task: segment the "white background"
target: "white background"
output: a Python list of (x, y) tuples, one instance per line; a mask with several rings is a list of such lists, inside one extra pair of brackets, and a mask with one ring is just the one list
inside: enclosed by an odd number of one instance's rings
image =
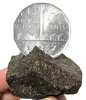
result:
[(16, 55), (20, 52), (15, 43), (13, 37), (13, 25), (14, 21), (21, 10), (27, 6), (35, 2), (44, 2), (51, 3), (57, 6), (63, 10), (65, 12), (69, 19), (71, 24), (72, 35), (71, 36), (71, 40), (67, 48), (64, 52), (65, 55), (69, 57), (73, 60), (79, 65), (82, 70), (83, 74), (83, 82), (82, 86), (79, 91), (76, 95), (67, 95), (67, 99), (70, 100), (84, 100), (86, 99), (85, 95), (86, 95), (85, 91), (86, 93), (86, 0), (0, 0), (0, 69), (2, 69), (8, 66), (8, 62), (9, 62), (12, 55)]

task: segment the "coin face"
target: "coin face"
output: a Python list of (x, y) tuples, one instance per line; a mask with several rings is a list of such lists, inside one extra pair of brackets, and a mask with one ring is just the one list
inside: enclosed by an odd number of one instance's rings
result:
[(67, 46), (69, 42), (70, 38), (70, 24), (68, 19), (64, 12), (55, 6), (51, 4), (45, 3), (36, 3), (27, 7), (21, 11), (16, 20), (14, 24), (14, 39), (17, 45), (20, 50), (24, 55), (28, 55), (31, 50), (36, 46), (52, 57), (54, 58), (60, 55)]

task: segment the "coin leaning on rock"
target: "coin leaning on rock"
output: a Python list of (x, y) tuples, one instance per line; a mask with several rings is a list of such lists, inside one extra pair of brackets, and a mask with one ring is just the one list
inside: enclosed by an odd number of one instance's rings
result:
[(70, 24), (68, 19), (64, 12), (57, 7), (51, 4), (45, 3), (36, 3), (27, 7), (20, 12), (16, 20), (15, 19), (14, 28), (14, 39), (17, 45), (20, 50), (24, 55), (28, 55), (32, 50), (35, 46), (36, 46), (43, 51), (48, 54), (52, 57), (55, 58), (60, 55), (67, 46), (69, 42), (70, 38)]

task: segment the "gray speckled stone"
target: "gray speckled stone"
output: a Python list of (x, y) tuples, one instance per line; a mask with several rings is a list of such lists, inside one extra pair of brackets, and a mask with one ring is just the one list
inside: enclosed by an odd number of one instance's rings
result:
[(50, 56), (46, 54), (42, 51), (36, 47), (26, 56), (24, 56), (24, 55), (20, 53), (19, 55), (15, 56), (12, 57), (10, 62), (9, 62), (7, 75), (6, 78), (7, 81), (9, 85), (11, 92), (16, 96), (18, 96), (22, 98), (34, 98), (39, 99), (52, 95), (68, 94), (73, 94), (77, 93), (81, 85), (82, 81), (82, 73), (80, 69), (77, 64), (76, 64), (70, 59), (65, 56), (66, 55), (61, 54), (58, 58), (54, 59), (50, 57)]

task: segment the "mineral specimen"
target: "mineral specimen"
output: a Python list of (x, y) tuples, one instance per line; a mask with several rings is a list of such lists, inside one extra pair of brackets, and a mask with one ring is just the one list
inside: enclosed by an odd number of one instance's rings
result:
[(54, 96), (62, 94), (73, 94), (77, 93), (81, 85), (82, 81), (82, 73), (80, 69), (77, 64), (75, 64), (72, 60), (68, 58), (63, 54), (62, 54), (57, 58), (55, 59), (46, 54), (42, 51), (36, 47), (34, 47), (34, 49), (26, 56), (20, 53), (19, 55), (15, 56), (12, 57), (10, 62), (9, 62), (7, 75), (6, 77), (6, 81), (8, 82), (10, 89), (10, 91), (14, 94), (12, 95), (18, 96), (22, 98), (34, 98), (39, 99), (52, 95)]

